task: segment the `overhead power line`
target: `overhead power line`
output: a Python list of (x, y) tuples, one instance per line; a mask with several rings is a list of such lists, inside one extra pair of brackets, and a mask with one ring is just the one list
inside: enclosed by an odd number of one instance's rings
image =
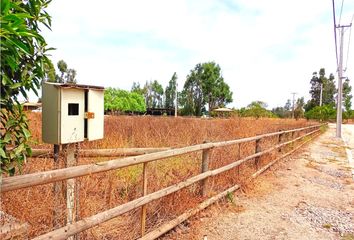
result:
[(344, 0), (342, 0), (340, 12), (338, 25), (339, 24), (340, 26), (342, 14), (343, 10)]
[(353, 14), (350, 24), (349, 37), (348, 42), (347, 53), (346, 62), (345, 69), (347, 69), (349, 56), (350, 48), (351, 33), (353, 20), (354, 20), (354, 14)]
[(335, 5), (334, 0), (332, 0), (332, 9), (333, 15), (334, 31), (335, 47), (336, 59), (337, 71), (338, 69), (338, 51), (337, 44), (336, 23), (335, 7)]

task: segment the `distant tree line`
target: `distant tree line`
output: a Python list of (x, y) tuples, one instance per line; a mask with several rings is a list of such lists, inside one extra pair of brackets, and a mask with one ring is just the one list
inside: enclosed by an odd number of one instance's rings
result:
[[(183, 115), (200, 116), (216, 108), (223, 107), (232, 102), (232, 93), (228, 84), (224, 82), (220, 66), (214, 62), (208, 62), (204, 63), (198, 63), (190, 72), (187, 76), (181, 92), (177, 92), (177, 74), (174, 73), (165, 88), (156, 80), (146, 82), (143, 86), (138, 82), (133, 83), (130, 93), (124, 95), (120, 94), (119, 97), (127, 97), (127, 100), (119, 100), (126, 103), (124, 110), (122, 105), (114, 104), (108, 101), (118, 101), (118, 100), (114, 100), (110, 97), (105, 97), (105, 109), (110, 110), (113, 105), (117, 107), (115, 110), (126, 111), (134, 111), (136, 110), (126, 108), (126, 106), (136, 106), (133, 104), (129, 104), (130, 99), (128, 94), (136, 94), (142, 96), (145, 104), (140, 106), (139, 110), (141, 113), (143, 108), (151, 108), (153, 109), (160, 108), (171, 109), (175, 108), (176, 98), (177, 98), (179, 114)], [(107, 94), (112, 95), (110, 90)]]
[[(327, 120), (336, 118), (336, 101), (338, 92), (337, 92), (334, 75), (330, 73), (329, 77), (326, 76), (325, 69), (321, 68), (319, 72), (320, 73), (314, 72), (310, 81), (311, 88), (309, 92), (311, 96), (311, 98), (304, 107), (305, 111), (305, 118), (310, 119)], [(353, 106), (351, 102), (352, 98), (350, 82), (349, 78), (346, 78), (343, 83), (343, 118), (345, 119), (354, 118), (354, 113), (351, 107)]]
[[(325, 121), (335, 119), (337, 114), (336, 107), (337, 91), (334, 74), (330, 74), (327, 78), (325, 68), (321, 68), (319, 72), (313, 72), (312, 76), (309, 82), (310, 84), (310, 88), (309, 92), (312, 97), (305, 103), (304, 97), (297, 98), (293, 104), (289, 98), (286, 102), (284, 106), (273, 108), (271, 111), (267, 110), (267, 104), (261, 101), (255, 101), (246, 107), (236, 111), (240, 117), (253, 117), (257, 118), (262, 117), (269, 117), (290, 118), (294, 117), (295, 119), (304, 118)], [(343, 83), (343, 119), (354, 118), (354, 112), (352, 109), (352, 96), (351, 92), (352, 88), (350, 85), (350, 81), (347, 77)]]
[[(283, 118), (287, 118), (292, 117), (293, 114), (295, 118), (304, 117), (308, 119), (325, 120), (336, 119), (336, 107), (337, 91), (334, 74), (330, 74), (327, 78), (326, 73), (324, 68), (320, 68), (319, 72), (313, 72), (312, 76), (310, 80), (310, 88), (309, 92), (311, 97), (305, 104), (305, 102), (303, 97), (297, 99), (293, 107), (291, 101), (292, 100), (288, 99), (284, 107), (276, 107), (271, 111), (277, 116)], [(351, 109), (352, 105), (351, 101), (352, 99), (350, 81), (347, 77), (343, 83), (343, 118), (345, 119), (354, 118), (354, 111)], [(294, 112), (292, 111), (294, 106)]]

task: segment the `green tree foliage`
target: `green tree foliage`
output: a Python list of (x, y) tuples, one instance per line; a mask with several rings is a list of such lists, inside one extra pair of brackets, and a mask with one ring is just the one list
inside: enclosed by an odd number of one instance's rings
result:
[(145, 95), (145, 91), (143, 87), (142, 89), (139, 82), (133, 82), (132, 89), (131, 87), (131, 92), (133, 92), (137, 93), (141, 95)]
[(176, 91), (176, 86), (177, 76), (176, 72), (175, 72), (169, 82), (168, 85), (165, 90), (165, 108), (173, 108), (175, 107)]
[(330, 119), (335, 119), (336, 117), (336, 112), (335, 107), (334, 109), (332, 105), (325, 105), (321, 106), (317, 106), (308, 111), (304, 112), (306, 113), (304, 114), (307, 119), (311, 119), (323, 121), (326, 121)]
[(232, 93), (230, 90), (229, 86), (225, 83), (221, 73), (221, 69), (219, 65), (214, 62), (198, 63), (193, 70), (192, 69), (189, 75), (188, 75), (181, 94), (180, 103), (183, 107), (184, 114), (200, 116), (205, 109), (205, 106), (207, 103), (209, 111), (216, 108), (220, 107), (224, 107), (228, 103), (232, 102)]
[(44, 80), (50, 82), (56, 82), (56, 74), (54, 66), (52, 62), (50, 60), (47, 64), (46, 63), (44, 67), (45, 69), (45, 76)]
[(303, 118), (304, 116), (304, 110), (305, 102), (303, 97), (297, 99), (294, 111), (294, 115), (295, 119)]
[(51, 1), (41, 0), (15, 1), (1, 0), (0, 5), (1, 14), (0, 19), (1, 29), (0, 33), (1, 53), (1, 84), (0, 113), (1, 128), (0, 135), (0, 156), (1, 172), (6, 172), (14, 175), (16, 167), (20, 168), (23, 162), (26, 158), (26, 153), (32, 153), (28, 144), (31, 136), (28, 126), (28, 121), (18, 101), (19, 95), (27, 99), (27, 94), (26, 90), (32, 90), (38, 95), (37, 90), (40, 86), (41, 81), (47, 77), (46, 70), (50, 67), (51, 63), (47, 56), (47, 51), (52, 50), (47, 45), (45, 39), (40, 34), (40, 27), (44, 26), (50, 29), (51, 21), (51, 16), (44, 10)]
[(131, 92), (123, 90), (112, 88), (108, 88), (105, 90), (104, 97), (104, 107), (105, 111), (111, 111), (132, 112), (144, 112), (146, 111), (146, 107), (144, 99), (142, 95), (136, 92)]
[(272, 111), (273, 114), (280, 118), (286, 118), (287, 112), (284, 107), (275, 107), (277, 108), (273, 108)]
[(221, 74), (221, 69), (219, 65), (214, 62), (209, 62), (201, 64), (201, 73), (199, 76), (202, 80), (202, 87), (205, 100), (208, 105), (209, 111), (213, 110), (212, 109), (225, 106), (225, 104), (232, 102), (232, 93), (230, 90), (229, 86), (225, 83), (223, 78)]
[(198, 75), (201, 74), (196, 72), (201, 70), (200, 66), (196, 65), (198, 66), (193, 70), (191, 72), (187, 77), (187, 78), (184, 84), (183, 91), (181, 92), (179, 102), (182, 107), (183, 105), (182, 114), (185, 115), (190, 115), (201, 116), (203, 111), (205, 111), (205, 101), (202, 88), (202, 82)]
[(345, 111), (343, 115), (345, 119), (351, 118), (351, 109), (352, 105), (351, 100), (352, 100), (352, 96), (351, 92), (352, 88), (350, 85), (350, 81), (348, 78), (344, 81), (343, 86), (343, 97), (344, 107)]
[(77, 84), (76, 75), (77, 74), (75, 69), (72, 69), (68, 68), (67, 64), (64, 60), (60, 60), (59, 62), (58, 60), (57, 66), (60, 72), (60, 75), (56, 75), (56, 82), (61, 83), (66, 83)]
[(163, 106), (163, 97), (164, 91), (162, 85), (156, 80), (152, 81), (146, 81), (146, 83), (143, 90), (144, 92), (145, 101), (147, 109), (148, 108), (162, 108)]
[(284, 107), (285, 110), (287, 111), (291, 111), (291, 107), (292, 103), (291, 105), (291, 101), (292, 100), (288, 99)]
[(308, 111), (315, 107), (320, 105), (320, 99), (321, 85), (322, 87), (322, 104), (324, 105), (328, 105), (335, 106), (335, 96), (336, 90), (333, 73), (332, 75), (331, 73), (328, 78), (325, 75), (325, 69), (321, 68), (318, 75), (318, 72), (314, 72), (312, 77), (310, 81), (311, 87), (310, 91), (309, 92), (311, 96), (311, 98), (307, 103), (305, 106), (305, 110)]
[(285, 105), (283, 106), (285, 107), (277, 107), (272, 109), (272, 113), (278, 117), (281, 118), (290, 118), (292, 116), (292, 112), (291, 101), (292, 100), (288, 99)]
[(265, 102), (259, 101), (255, 101), (253, 102), (246, 107), (248, 108), (241, 108), (239, 112), (240, 116), (243, 117), (254, 117), (257, 119), (261, 117), (267, 117), (272, 118), (277, 116), (272, 113), (272, 112), (266, 109), (267, 105)]

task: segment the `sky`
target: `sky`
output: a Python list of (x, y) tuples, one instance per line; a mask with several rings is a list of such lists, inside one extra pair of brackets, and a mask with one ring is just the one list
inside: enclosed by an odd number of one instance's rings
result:
[[(51, 58), (55, 64), (62, 59), (72, 68), (76, 69), (78, 83), (130, 90), (133, 82), (140, 82), (141, 86), (148, 80), (157, 80), (165, 87), (175, 71), (178, 77), (178, 89), (182, 90), (187, 74), (199, 63), (213, 61), (220, 65), (225, 82), (229, 85), (233, 94), (233, 101), (228, 107), (243, 107), (256, 100), (267, 102), (269, 108), (285, 105), (286, 101), (292, 97), (291, 93), (295, 91), (297, 97), (309, 98), (310, 79), (313, 72), (325, 67), (327, 74), (336, 73), (336, 69), (332, 9), (332, 2), (328, 0), (299, 0), (295, 1), (273, 0), (176, 0), (124, 1), (118, 0), (84, 1), (55, 0), (48, 6), (48, 11), (52, 18), (52, 31), (44, 30), (43, 34), (49, 46), (57, 49), (51, 53)], [(349, 24), (354, 13), (354, 1), (346, 0), (344, 4), (340, 24)], [(345, 75), (354, 80), (354, 45), (349, 52), (348, 67)], [(335, 0), (337, 16), (339, 19), (341, 0)], [(345, 31), (345, 45), (348, 45), (349, 31)], [(345, 62), (348, 50), (345, 48)]]

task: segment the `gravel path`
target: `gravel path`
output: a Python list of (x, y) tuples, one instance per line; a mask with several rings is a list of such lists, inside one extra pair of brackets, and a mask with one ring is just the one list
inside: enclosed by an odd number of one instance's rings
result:
[[(255, 180), (246, 187), (244, 192), (235, 194), (233, 203), (225, 201), (210, 208), (191, 220), (186, 222), (171, 233), (167, 234), (163, 239), (201, 239), (205, 240), (234, 239), (297, 239), (331, 239), (354, 240), (354, 182), (351, 176), (351, 168), (348, 163), (346, 152), (343, 141), (335, 138), (335, 126), (331, 124), (329, 130), (309, 145), (300, 153), (279, 163), (269, 171)], [(343, 125), (343, 137), (347, 138), (354, 135), (354, 125)], [(354, 136), (348, 142), (349, 148), (354, 149)]]

